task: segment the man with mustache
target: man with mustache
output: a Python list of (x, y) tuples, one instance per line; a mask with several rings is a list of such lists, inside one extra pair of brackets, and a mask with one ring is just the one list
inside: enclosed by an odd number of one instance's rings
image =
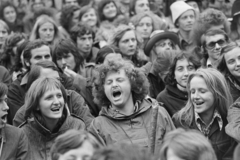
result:
[(183, 1), (175, 1), (170, 7), (172, 15), (173, 25), (174, 23), (175, 27), (179, 29), (178, 34), (180, 41), (180, 45), (183, 50), (184, 50), (188, 49), (191, 43), (190, 38), (190, 31), (191, 31), (196, 18), (196, 13), (193, 7), (192, 7), (185, 2)]

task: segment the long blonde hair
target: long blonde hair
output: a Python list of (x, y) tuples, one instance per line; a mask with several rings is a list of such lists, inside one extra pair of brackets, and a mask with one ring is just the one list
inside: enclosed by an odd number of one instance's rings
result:
[(187, 84), (188, 96), (188, 101), (185, 107), (180, 110), (174, 117), (177, 122), (180, 122), (181, 125), (186, 127), (190, 126), (193, 121), (194, 117), (194, 108), (193, 104), (191, 100), (190, 85), (191, 80), (195, 77), (199, 77), (203, 78), (208, 88), (213, 95), (214, 99), (214, 103), (213, 106), (219, 113), (224, 120), (226, 120), (228, 108), (233, 102), (232, 96), (231, 96), (229, 88), (226, 81), (224, 77), (218, 70), (211, 68), (207, 68), (205, 69), (201, 68), (194, 73), (189, 76)]
[(39, 30), (40, 26), (47, 22), (51, 22), (49, 23), (53, 24), (54, 28), (54, 38), (52, 42), (51, 43), (51, 44), (55, 44), (58, 40), (63, 38), (63, 36), (61, 32), (59, 30), (55, 21), (50, 17), (46, 15), (43, 15), (39, 17), (35, 23), (30, 36), (29, 40), (32, 41), (40, 38), (39, 34)]

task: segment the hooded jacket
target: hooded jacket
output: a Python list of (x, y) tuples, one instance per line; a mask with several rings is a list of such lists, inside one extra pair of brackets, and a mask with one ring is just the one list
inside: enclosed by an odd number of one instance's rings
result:
[[(138, 102), (138, 109), (132, 114), (127, 116), (120, 113), (119, 112), (108, 107), (102, 107), (102, 109), (99, 116), (95, 118), (90, 126), (89, 131), (95, 135), (102, 143), (107, 145), (112, 144), (122, 143), (136, 144), (142, 147), (148, 147), (150, 142), (151, 127), (152, 115), (153, 111), (152, 104), (151, 100), (147, 99), (144, 99), (140, 102)], [(170, 117), (167, 112), (163, 107), (159, 107), (158, 117), (157, 122), (156, 136), (155, 147), (155, 151), (159, 151), (162, 143), (163, 138), (165, 134), (174, 129), (176, 129)]]
[(165, 89), (161, 92), (159, 93), (157, 97), (157, 101), (163, 103), (163, 107), (167, 110), (170, 116), (172, 116), (182, 108), (186, 105), (188, 99), (188, 95), (187, 92), (183, 92), (178, 89), (177, 86), (174, 86), (166, 85)]
[(53, 132), (52, 132), (48, 129), (34, 116), (34, 118), (30, 118), (24, 123), (20, 126), (24, 131), (29, 140), (30, 146), (31, 146), (30, 150), (32, 154), (33, 159), (36, 160), (51, 160), (50, 150), (53, 143), (55, 139), (56, 138), (60, 135), (64, 133), (68, 130), (70, 129), (81, 130), (85, 130), (86, 127), (84, 123), (80, 118), (71, 116), (65, 116), (65, 117), (62, 122), (58, 123)]

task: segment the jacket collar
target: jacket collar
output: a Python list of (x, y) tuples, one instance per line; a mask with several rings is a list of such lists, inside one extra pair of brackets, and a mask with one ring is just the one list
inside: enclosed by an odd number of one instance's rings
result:
[(170, 95), (173, 95), (171, 96), (176, 97), (183, 100), (187, 100), (188, 98), (188, 93), (186, 92), (184, 92), (178, 89), (176, 85), (175, 86), (167, 85), (166, 84), (166, 89)]
[(21, 85), (26, 85), (28, 81), (29, 73), (29, 72), (25, 74), (22, 79), (20, 85), (23, 86)]

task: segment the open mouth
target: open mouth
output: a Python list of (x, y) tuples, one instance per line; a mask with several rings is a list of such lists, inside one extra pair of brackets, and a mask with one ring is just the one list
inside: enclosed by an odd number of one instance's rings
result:
[(113, 91), (112, 95), (113, 95), (114, 98), (119, 98), (121, 95), (121, 91), (117, 90), (118, 91)]
[(60, 107), (54, 107), (56, 108), (51, 108), (51, 111), (56, 112), (60, 111)]
[(2, 122), (7, 123), (7, 114), (6, 114), (1, 117), (2, 121)]
[(195, 102), (196, 105), (201, 105), (205, 102)]

